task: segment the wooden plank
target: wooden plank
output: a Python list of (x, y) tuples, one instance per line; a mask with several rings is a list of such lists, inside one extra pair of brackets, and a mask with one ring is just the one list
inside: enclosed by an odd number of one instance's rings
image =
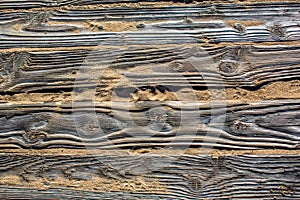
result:
[[(108, 48), (99, 47), (93, 50), (81, 49), (76, 50), (42, 51), (3, 53), (1, 56), (1, 66), (3, 66), (1, 73), (1, 78), (0, 91), (5, 92), (39, 92), (53, 90), (69, 91), (76, 87), (85, 87), (91, 82), (90, 78), (83, 79), (75, 85), (76, 78), (80, 77), (84, 77), (85, 73), (95, 73), (90, 70), (92, 65), (93, 70), (98, 70), (99, 78), (102, 81), (98, 85), (97, 91), (108, 92), (112, 90), (116, 91), (118, 87), (126, 87), (126, 85), (121, 85), (122, 80), (127, 79), (131, 80), (131, 87), (136, 88), (153, 85), (161, 85), (174, 91), (176, 91), (181, 88), (210, 88), (221, 87), (232, 88), (239, 87), (252, 90), (256, 90), (271, 82), (293, 80), (299, 80), (300, 46), (298, 45), (269, 45), (271, 46), (262, 45), (204, 46), (203, 47), (190, 45), (160, 46), (149, 48), (143, 46)], [(105, 75), (104, 69), (110, 70), (110, 74)], [(150, 72), (147, 74), (142, 74), (143, 69)]]
[[(127, 42), (132, 45), (177, 44), (219, 43), (224, 42), (272, 42), (295, 41), (299, 40), (300, 34), (299, 22), (298, 19), (300, 15), (298, 11), (300, 4), (291, 2), (284, 2), (271, 4), (259, 3), (242, 5), (228, 4), (220, 4), (185, 6), (172, 6), (168, 5), (156, 7), (151, 4), (144, 7), (131, 7), (121, 6), (121, 8), (76, 7), (64, 7), (47, 11), (26, 10), (22, 11), (3, 10), (0, 14), (1, 39), (0, 49), (21, 48), (48, 48), (81, 46), (114, 45), (118, 45), (118, 36), (115, 30), (127, 31), (121, 34), (128, 38)], [(146, 21), (150, 21), (150, 24), (142, 24)], [(164, 22), (159, 22), (162, 20), (169, 20)], [(237, 20), (236, 23), (229, 20)]]
[(0, 143), (5, 148), (55, 148), (59, 147), (82, 148), (102, 148), (106, 149), (123, 148), (128, 149), (137, 148), (202, 147), (236, 149), (286, 148), (298, 150), (300, 138), (299, 115), (300, 100), (277, 100), (254, 103), (190, 103), (186, 104), (177, 102), (159, 102), (155, 101), (132, 103), (117, 102), (95, 103), (95, 107), (91, 106), (92, 102), (67, 104), (58, 105), (53, 103), (29, 104), (2, 104), (0, 110), (0, 136)]
[(170, 199), (172, 196), (164, 194), (149, 194), (126, 192), (96, 192), (82, 191), (66, 189), (67, 188), (59, 189), (54, 189), (42, 190), (32, 189), (13, 187), (3, 187), (0, 189), (1, 193), (0, 197), (7, 199), (20, 199), (18, 198), (27, 199), (71, 199), (78, 200), (83, 199), (96, 200), (101, 199), (105, 200), (116, 199), (131, 199), (136, 200), (140, 199), (151, 200)]
[[(260, 19), (275, 20), (275, 17), (280, 17), (280, 19), (290, 19), (299, 15), (298, 10), (299, 4), (298, 0), (292, 1), (255, 2), (233, 3), (223, 3), (219, 1), (190, 4), (189, 5), (177, 3), (163, 3), (162, 1), (150, 2), (151, 3), (143, 2), (127, 4), (124, 0), (121, 0), (124, 2), (114, 2), (107, 6), (105, 1), (92, 1), (85, 3), (82, 1), (67, 1), (61, 3), (61, 5), (51, 6), (54, 2), (46, 1), (49, 5), (42, 9), (37, 9), (27, 10), (30, 6), (35, 7), (34, 3), (29, 2), (26, 4), (23, 3), (17, 4), (5, 0), (0, 3), (1, 13), (5, 13), (3, 20), (16, 19), (21, 18), (30, 13), (35, 14), (43, 11), (53, 11), (53, 15), (50, 19), (60, 20), (77, 21), (87, 20), (86, 16), (89, 16), (88, 20), (100, 19), (109, 20), (122, 20), (135, 19), (136, 21), (149, 20), (155, 20), (168, 19), (166, 20), (182, 19), (187, 17), (192, 18), (232, 19), (256, 19), (254, 20)], [(22, 5), (26, 9), (21, 9)]]
[[(14, 153), (0, 155), (1, 182), (0, 193), (1, 198), (39, 198), (44, 199), (68, 197), (66, 198), (108, 199), (113, 197), (134, 199), (138, 198), (149, 199), (262, 199), (300, 199), (300, 186), (298, 180), (300, 164), (298, 155), (288, 155), (284, 154), (274, 155), (226, 155), (215, 158), (205, 155), (159, 155), (155, 154), (139, 155), (82, 155), (77, 154), (71, 155), (30, 155)], [(94, 182), (93, 188), (87, 185)], [(137, 183), (136, 179), (139, 179), (142, 186)], [(116, 183), (111, 186), (107, 183)]]
[[(0, 48), (1, 50), (16, 48), (53, 48), (57, 47), (92, 46), (104, 45), (111, 46), (119, 46), (119, 40), (123, 37), (127, 38), (126, 42), (129, 45), (142, 45), (175, 44), (191, 44), (208, 43), (215, 44), (225, 42), (253, 42), (257, 43), (262, 42), (273, 42), (298, 41), (300, 37), (300, 29), (297, 22), (286, 23), (283, 25), (279, 25), (271, 26), (271, 28), (260, 26), (249, 28), (245, 28), (245, 32), (241, 34), (238, 31), (231, 27), (225, 28), (218, 28), (203, 30), (188, 30), (176, 31), (172, 30), (166, 31), (166, 30), (153, 27), (148, 29), (120, 34), (115, 32), (84, 32), (80, 34), (71, 32), (72, 33), (67, 33), (61, 32), (61, 29), (71, 30), (75, 29), (72, 25), (63, 27), (57, 26), (46, 28), (41, 33), (37, 32), (22, 32), (10, 31), (10, 27), (1, 31), (2, 33)], [(57, 30), (58, 33), (50, 33), (52, 28)], [(43, 32), (50, 32), (46, 36)], [(208, 21), (206, 26), (210, 27), (209, 23)], [(176, 24), (181, 25), (182, 21)], [(41, 30), (37, 26), (36, 30)]]

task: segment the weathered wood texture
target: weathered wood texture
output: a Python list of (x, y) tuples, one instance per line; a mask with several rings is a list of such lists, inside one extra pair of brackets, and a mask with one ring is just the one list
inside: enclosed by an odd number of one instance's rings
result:
[(282, 101), (278, 100), (244, 104), (227, 104), (195, 103), (191, 106), (185, 106), (175, 102), (165, 102), (125, 103), (120, 102), (110, 106), (109, 103), (95, 103), (95, 109), (88, 104), (81, 103), (73, 107), (67, 104), (58, 106), (53, 103), (49, 103), (25, 105), (16, 105), (2, 104), (0, 108), (1, 146), (5, 148), (49, 148), (62, 147), (83, 148), (89, 147), (106, 148), (136, 148), (173, 146), (198, 147), (202, 145), (216, 148), (239, 149), (284, 148), (298, 149), (300, 140), (299, 135), (300, 131), (299, 120), (300, 100)]
[[(103, 75), (98, 71), (101, 81), (98, 85), (98, 91), (108, 91), (113, 86), (125, 78), (129, 79), (132, 83), (132, 87), (140, 87), (150, 85), (161, 85), (176, 90), (180, 88), (190, 87), (195, 88), (215, 88), (221, 85), (226, 88), (231, 87), (241, 87), (253, 90), (258, 89), (262, 86), (271, 82), (291, 80), (300, 80), (299, 66), (300, 60), (299, 54), (300, 50), (300, 45), (285, 46), (271, 45), (270, 46), (252, 45), (242, 45), (211, 47), (191, 46), (185, 45), (164, 47), (160, 46), (153, 47), (137, 46), (129, 48), (120, 47), (123, 45), (121, 40), (119, 48), (106, 48), (98, 47), (93, 50), (85, 50), (34, 52), (2, 53), (1, 58), (1, 78), (0, 91), (5, 92), (40, 92), (52, 90), (59, 90), (68, 91), (73, 90), (76, 78), (83, 76), (83, 71), (89, 69), (93, 65), (98, 63), (98, 65), (92, 67), (103, 71), (104, 67), (114, 71), (115, 77)], [(87, 79), (76, 83), (75, 87), (87, 87), (91, 80)], [(142, 73), (143, 69), (152, 70), (148, 74)], [(84, 64), (84, 61), (89, 63), (90, 65)]]
[[(300, 89), (300, 1), (211, 1), (103, 0), (19, 0), (1, 0), (0, 6), (0, 199), (193, 199), (300, 199), (299, 173), (300, 107), (299, 93)], [(200, 147), (221, 150), (250, 150), (249, 155), (229, 153), (225, 155), (194, 155), (196, 150), (205, 150)], [(254, 100), (243, 93), (237, 95), (245, 98), (227, 99), (224, 95), (234, 91), (255, 94), (260, 93)], [(288, 96), (278, 95), (282, 91), (286, 89), (290, 92)], [(279, 87), (290, 82), (292, 88)], [(211, 92), (211, 98), (205, 97), (204, 92)], [(167, 155), (167, 150), (176, 152)], [(160, 150), (160, 154), (153, 152)]]
[[(88, 55), (92, 59), (106, 59), (113, 69), (119, 69), (118, 73), (124, 74), (129, 68), (133, 71), (141, 70), (139, 65), (159, 63), (169, 64), (176, 61), (189, 58), (195, 55), (195, 49), (191, 48), (192, 43), (203, 51), (198, 55), (199, 63), (204, 58), (213, 60), (212, 67), (191, 73), (183, 63), (183, 72), (189, 72), (191, 75), (178, 78), (182, 73), (176, 75), (172, 74), (154, 72), (150, 77), (141, 77), (130, 73), (126, 75), (139, 86), (144, 86), (144, 82), (158, 82), (165, 86), (186, 87), (186, 83), (195, 88), (201, 88), (205, 86), (218, 86), (215, 75), (219, 73), (226, 87), (233, 87), (237, 86), (254, 89), (272, 81), (299, 79), (299, 39), (300, 35), (299, 20), (299, 12), (300, 4), (296, 2), (256, 3), (230, 4), (220, 3), (188, 4), (184, 6), (169, 5), (157, 6), (153, 4), (134, 5), (114, 4), (109, 8), (90, 1), (72, 1), (68, 2), (54, 1), (30, 1), (16, 6), (12, 1), (5, 1), (0, 4), (2, 10), (0, 14), (0, 46), (2, 50), (1, 57), (1, 86), (0, 91), (17, 92), (56, 89), (71, 90), (79, 68)], [(276, 42), (283, 45), (259, 46), (255, 43)], [(30, 10), (16, 8), (42, 7)], [(106, 46), (116, 46), (108, 50)], [(212, 45), (220, 42), (222, 45)], [(102, 84), (112, 84), (110, 81)], [(181, 78), (187, 80), (182, 83)], [(132, 49), (132, 45), (138, 45)], [(125, 46), (121, 51), (117, 50)], [(107, 1), (113, 3), (118, 1)], [(290, 44), (285, 42), (295, 42)]]
[[(220, 199), (300, 199), (299, 171), (300, 163), (298, 155), (267, 155), (222, 156), (217, 159), (210, 156), (202, 156), (182, 155), (178, 158), (176, 155), (166, 156), (152, 154), (148, 155), (132, 156), (76, 155), (25, 155), (12, 153), (11, 155), (0, 154), (0, 173), (10, 179), (6, 182), (8, 187), (0, 187), (0, 197), (5, 198), (63, 198), (110, 199), (114, 197), (118, 199)], [(127, 183), (132, 184), (133, 190), (129, 192), (127, 186), (122, 193), (111, 188), (105, 188), (105, 180), (118, 183), (120, 179)], [(154, 180), (159, 180), (160, 185), (147, 192), (140, 191), (136, 182), (132, 182), (136, 177), (142, 177), (145, 188)], [(87, 191), (78, 191), (82, 185), (87, 184), (97, 178), (101, 178), (104, 183), (98, 183)], [(50, 185), (58, 179), (65, 180), (65, 184), (61, 183), (57, 185), (56, 189), (52, 189), (55, 185)], [(50, 190), (47, 190), (37, 183), (43, 183)], [(67, 185), (72, 181), (78, 185)], [(27, 188), (20, 187), (23, 183)], [(14, 182), (17, 176), (19, 181)], [(161, 191), (163, 187), (167, 188)]]
[[(299, 3), (285, 2), (270, 4), (272, 3), (239, 4), (209, 4), (185, 6), (162, 6), (156, 7), (151, 4), (140, 7), (121, 6), (120, 8), (104, 8), (100, 6), (90, 7), (55, 7), (49, 10), (1, 10), (0, 17), (1, 37), (0, 49), (17, 48), (47, 48), (88, 46), (104, 45), (121, 45), (114, 38), (118, 33), (112, 31), (101, 31), (104, 27), (100, 23), (115, 21), (120, 22), (116, 26), (126, 27), (126, 22), (134, 22), (130, 30), (136, 30), (122, 34), (131, 39), (126, 41), (129, 44), (140, 44), (144, 45), (163, 44), (188, 44), (231, 42), (254, 42), (295, 41), (299, 40), (300, 35), (299, 20)], [(233, 23), (231, 27), (226, 20), (256, 20), (249, 23)], [(158, 20), (184, 20), (182, 21), (170, 21), (155, 23)], [(137, 22), (148, 22), (146, 25), (142, 24), (137, 24)], [(194, 19), (199, 20), (194, 23), (189, 19)], [(8, 3), (2, 3), (4, 8)]]

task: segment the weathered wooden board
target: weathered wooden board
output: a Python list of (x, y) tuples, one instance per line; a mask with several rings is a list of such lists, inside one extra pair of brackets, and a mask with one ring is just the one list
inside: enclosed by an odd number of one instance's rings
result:
[[(98, 69), (99, 77), (101, 81), (98, 86), (98, 90), (107, 91), (107, 85), (113, 86), (125, 78), (129, 79), (132, 83), (132, 87), (141, 87), (149, 85), (161, 85), (176, 90), (180, 88), (190, 87), (195, 89), (200, 88), (233, 87), (240, 87), (253, 90), (258, 89), (264, 85), (271, 82), (289, 80), (299, 80), (300, 48), (299, 44), (290, 46), (284, 45), (280, 46), (276, 45), (242, 45), (211, 47), (191, 46), (158, 46), (150, 48), (144, 46), (122, 47), (122, 41), (119, 48), (107, 48), (99, 47), (93, 50), (80, 50), (36, 52), (25, 52), (3, 53), (1, 56), (1, 86), (0, 91), (5, 92), (40, 92), (54, 90), (58, 90), (68, 91), (73, 90), (76, 78), (81, 77), (92, 67)], [(88, 78), (85, 80), (77, 81), (76, 87), (81, 87), (85, 88), (91, 80)], [(104, 75), (104, 69), (112, 70), (115, 76), (109, 75)], [(152, 71), (147, 74), (142, 73), (143, 69)], [(86, 61), (89, 65), (85, 64)]]
[[(157, 7), (152, 4), (139, 7), (122, 6), (119, 8), (85, 7), (55, 7), (49, 10), (1, 10), (0, 17), (1, 37), (0, 49), (17, 48), (52, 48), (63, 47), (96, 46), (100, 43), (107, 45), (118, 45), (118, 38), (113, 39), (118, 34), (110, 27), (116, 27), (121, 30), (133, 30), (130, 32), (125, 32), (121, 34), (128, 37), (127, 44), (134, 44), (148, 45), (159, 44), (186, 44), (232, 42), (252, 42), (297, 41), (300, 37), (299, 16), (300, 18), (299, 10), (300, 4), (292, 2), (272, 3), (254, 3), (237, 5), (235, 4), (216, 4), (185, 6), (169, 6)], [(243, 22), (230, 23), (225, 20), (247, 20)], [(103, 22), (117, 21), (117, 24), (103, 24)], [(159, 20), (178, 20), (172, 21), (154, 23)], [(137, 22), (151, 21), (146, 25), (137, 23)], [(4, 2), (3, 9), (10, 2)], [(194, 22), (188, 18), (200, 20)], [(126, 21), (132, 24), (126, 25)], [(215, 23), (214, 20), (220, 20)]]
[[(177, 21), (172, 23), (163, 23), (151, 26), (139, 31), (129, 32), (125, 32), (121, 34), (114, 32), (100, 32), (96, 33), (91, 31), (79, 33), (65, 33), (60, 30), (63, 29), (70, 30), (77, 29), (69, 25), (64, 28), (60, 26), (54, 26), (54, 29), (59, 29), (56, 31), (51, 31), (51, 26), (42, 29), (41, 31), (39, 27), (33, 27), (29, 33), (26, 30), (21, 32), (10, 30), (10, 26), (13, 30), (13, 24), (9, 26), (5, 23), (2, 27), (8, 27), (0, 32), (2, 36), (1, 39), (0, 49), (23, 48), (44, 48), (90, 46), (96, 46), (100, 44), (111, 46), (119, 46), (119, 36), (123, 36), (127, 38), (127, 43), (130, 45), (147, 45), (170, 44), (186, 44), (211, 43), (213, 44), (225, 42), (271, 42), (296, 41), (300, 39), (300, 31), (299, 22), (286, 22), (282, 25), (272, 25), (271, 28), (264, 26), (256, 26), (247, 28), (241, 25), (241, 30), (239, 31), (232, 27), (226, 27), (225, 24), (213, 22), (211, 25), (210, 22), (195, 23), (195, 28), (191, 28), (191, 24), (185, 25), (187, 23), (183, 21)], [(171, 30), (172, 25), (181, 27), (182, 31)], [(49, 34), (45, 35), (44, 31), (49, 31)], [(36, 29), (40, 31), (33, 31)], [(300, 14), (296, 17), (299, 18)]]
[(91, 147), (112, 149), (117, 148), (124, 148), (129, 149), (151, 147), (164, 147), (168, 146), (175, 147), (182, 146), (187, 147), (209, 147), (233, 149), (287, 148), (298, 149), (300, 141), (300, 123), (299, 119), (300, 113), (300, 100), (286, 101), (278, 100), (255, 103), (226, 104), (216, 103), (194, 103), (190, 105), (186, 105), (176, 102), (149, 102), (129, 103), (119, 102), (114, 104), (108, 103), (95, 103), (95, 107), (91, 107), (89, 103), (82, 103), (73, 105), (56, 105), (52, 103), (16, 105), (2, 104), (0, 108), (0, 141), (2, 148), (53, 148), (60, 147), (83, 148)]
[[(167, 156), (154, 154), (134, 156), (130, 155), (116, 155), (112, 156), (98, 155), (31, 155), (10, 153), (10, 155), (4, 154), (0, 155), (1, 170), (0, 174), (5, 177), (6, 188), (0, 187), (0, 198), (40, 198), (44, 199), (61, 198), (109, 199), (113, 198), (122, 199), (226, 199), (300, 199), (299, 170), (300, 166), (299, 155), (256, 155), (222, 156), (216, 159), (210, 156), (182, 155), (178, 158), (176, 154)], [(94, 181), (93, 189), (87, 186)], [(159, 184), (153, 184), (154, 180), (158, 180)]]

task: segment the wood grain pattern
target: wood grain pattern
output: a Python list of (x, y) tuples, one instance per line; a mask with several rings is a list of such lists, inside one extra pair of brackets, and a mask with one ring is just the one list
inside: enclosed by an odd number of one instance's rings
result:
[[(271, 30), (267, 27), (255, 27), (245, 28), (245, 32), (242, 34), (233, 28), (215, 28), (196, 30), (189, 30), (190, 26), (186, 26), (188, 30), (176, 31), (173, 30), (167, 31), (165, 29), (151, 28), (139, 31), (123, 33), (109, 32), (100, 33), (90, 32), (84, 32), (81, 34), (60, 32), (63, 27), (59, 26), (44, 28), (44, 31), (50, 34), (39, 33), (41, 30), (37, 27), (37, 33), (17, 32), (17, 33), (10, 31), (7, 29), (1, 33), (1, 40), (0, 49), (21, 48), (48, 48), (63, 47), (86, 46), (108, 45), (109, 46), (119, 46), (118, 42), (122, 36), (126, 37), (128, 45), (147, 45), (170, 44), (193, 44), (206, 43), (206, 42), (214, 44), (225, 42), (253, 42), (257, 43), (262, 42), (298, 41), (300, 37), (300, 29), (297, 22), (287, 22), (283, 25), (279, 25), (271, 26)], [(76, 29), (71, 26), (65, 26), (66, 31)], [(58, 29), (56, 33), (51, 34), (51, 29)], [(176, 24), (182, 25), (182, 21)], [(213, 25), (207, 24), (208, 28)], [(33, 27), (26, 30), (32, 30)]]
[[(0, 16), (1, 37), (0, 49), (19, 48), (48, 48), (63, 47), (86, 46), (96, 46), (100, 44), (111, 45), (118, 45), (117, 40), (113, 40), (117, 32), (94, 32), (89, 29), (100, 30), (103, 28), (101, 23), (110, 21), (126, 22), (136, 22), (151, 21), (146, 26), (137, 24), (130, 30), (136, 30), (122, 33), (129, 38), (127, 42), (130, 44), (150, 45), (157, 44), (187, 44), (233, 42), (263, 42), (286, 41), (298, 41), (300, 36), (299, 20), (299, 3), (285, 2), (270, 4), (258, 3), (246, 5), (223, 4), (179, 7), (173, 6), (158, 7), (148, 6), (144, 8), (133, 7), (109, 8), (80, 8), (61, 8), (48, 11), (1, 11)], [(262, 24), (247, 27), (238, 22), (232, 26), (226, 25), (226, 20), (261, 20)], [(156, 20), (184, 20), (182, 21), (152, 23)], [(202, 20), (199, 22), (190, 20), (186, 21), (187, 18)], [(213, 19), (222, 21), (216, 22), (210, 21)], [(95, 24), (95, 20), (101, 22)]]
[[(6, 182), (0, 189), (2, 198), (35, 198), (37, 197), (42, 199), (67, 197), (68, 198), (83, 198), (94, 199), (99, 198), (108, 199), (114, 197), (118, 199), (124, 199), (128, 198), (133, 199), (139, 198), (148, 199), (264, 199), (296, 199), (300, 198), (298, 178), (299, 178), (299, 155), (267, 155), (222, 156), (217, 159), (210, 156), (202, 156), (182, 155), (178, 157), (175, 155), (168, 156), (158, 155), (144, 155), (135, 156), (129, 155), (125, 156), (83, 155), (66, 155), (62, 156), (52, 155), (34, 155), (36, 156), (18, 154), (6, 155), (1, 154), (0, 167), (2, 175), (8, 175), (11, 177), (19, 177), (19, 183)], [(117, 182), (119, 180), (129, 180), (142, 175), (146, 184), (151, 180), (159, 180), (160, 185), (164, 185), (168, 188), (163, 192), (148, 192), (136, 190), (132, 192), (120, 191), (97, 191), (91, 188), (90, 191), (85, 191), (73, 185), (61, 185), (54, 189), (50, 187), (52, 182), (57, 179), (62, 178), (67, 181), (75, 180), (79, 183), (86, 183), (94, 177), (99, 177)], [(49, 188), (38, 191), (38, 187), (34, 183), (38, 180), (43, 180), (49, 184)], [(19, 186), (20, 183), (26, 185), (33, 184), (28, 188), (23, 188)], [(101, 187), (100, 184), (94, 187)]]
[[(286, 1), (257, 1), (253, 0), (239, 1), (205, 1), (109, 0), (1, 0), (0, 8), (0, 199), (199, 199), (203, 200), (256, 199), (276, 199), (293, 200), (300, 199), (300, 186), (298, 181), (300, 174), (299, 146), (300, 140), (300, 100), (297, 95), (300, 90), (300, 2), (296, 0)], [(227, 99), (225, 95), (231, 92), (244, 97)], [(252, 99), (251, 95), (261, 93)]]
[[(285, 46), (240, 45), (213, 47), (187, 46), (178, 45), (166, 47), (158, 46), (150, 48), (142, 46), (136, 46), (129, 49), (120, 47), (116, 48), (104, 48), (100, 47), (93, 50), (77, 50), (61, 51), (39, 52), (27, 52), (5, 53), (1, 55), (1, 86), (0, 91), (5, 92), (41, 92), (49, 90), (56, 90), (69, 91), (73, 89), (76, 78), (84, 76), (84, 73), (88, 73), (92, 66), (93, 70), (98, 69), (99, 77), (101, 81), (98, 86), (98, 91), (117, 90), (112, 86), (118, 84), (124, 78), (129, 79), (132, 83), (132, 87), (136, 88), (153, 85), (161, 85), (170, 89), (175, 90), (187, 87), (197, 88), (234, 87), (240, 87), (253, 90), (257, 89), (270, 82), (292, 80), (299, 80), (299, 65), (300, 61), (299, 54), (300, 50), (299, 45)], [(75, 87), (84, 87), (88, 86), (91, 79), (81, 80)], [(108, 76), (104, 75), (104, 68), (110, 69), (115, 76), (110, 75)], [(144, 69), (152, 71), (147, 74), (141, 73)], [(127, 87), (121, 85), (118, 87)], [(104, 87), (110, 84), (110, 87)], [(89, 65), (85, 64), (86, 61)]]
[(95, 109), (88, 104), (65, 105), (58, 106), (52, 103), (16, 105), (3, 104), (0, 111), (1, 115), (1, 136), (0, 141), (4, 148), (54, 148), (59, 147), (86, 148), (90, 147), (110, 149), (117, 148), (127, 148), (125, 149), (152, 147), (194, 147), (205, 146), (218, 148), (239, 149), (284, 148), (297, 149), (299, 145), (299, 112), (300, 104), (299, 100), (287, 101), (276, 100), (256, 103), (232, 104), (222, 104), (202, 103), (185, 106), (176, 102), (166, 102), (124, 103), (120, 102), (113, 105), (102, 103), (95, 103)]

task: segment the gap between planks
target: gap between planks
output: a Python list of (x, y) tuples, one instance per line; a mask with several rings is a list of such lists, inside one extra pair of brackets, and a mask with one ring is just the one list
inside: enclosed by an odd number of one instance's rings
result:
[(171, 149), (150, 149), (126, 150), (108, 150), (86, 149), (75, 149), (59, 148), (54, 149), (0, 149), (0, 155), (9, 153), (11, 155), (44, 155), (42, 156), (51, 155), (91, 155), (89, 154), (96, 155), (130, 155), (134, 156), (139, 155), (195, 155), (207, 155), (213, 158), (218, 158), (224, 156), (232, 156), (253, 155), (300, 155), (300, 150), (296, 150), (276, 149), (252, 150), (220, 150), (200, 148), (191, 148), (184, 150), (186, 151), (181, 150)]
[[(160, 0), (146, 0), (137, 2), (134, 0), (130, 0), (126, 1), (122, 0), (118, 1), (87, 1), (93, 3), (88, 3), (84, 0), (78, 1), (62, 2), (56, 1), (52, 1), (47, 4), (43, 3), (39, 4), (39, 1), (35, 2), (35, 4), (31, 2), (32, 7), (28, 7), (25, 10), (24, 7), (19, 7), (15, 5), (15, 1), (11, 1), (12, 8), (7, 8), (10, 2), (9, 0), (4, 2), (4, 6), (0, 3), (3, 7), (0, 12), (8, 12), (17, 10), (18, 11), (26, 11), (24, 12), (33, 11), (50, 11), (62, 9), (66, 8), (79, 9), (105, 8), (125, 8), (129, 7), (134, 8), (144, 7), (149, 8), (155, 8), (171, 6), (183, 7), (196, 6), (206, 6), (220, 4), (228, 4), (243, 5), (261, 3), (259, 4), (268, 3), (274, 3), (272, 4), (281, 3), (298, 3), (298, 0), (265, 0), (261, 1), (257, 0), (213, 0), (215, 1), (207, 0), (194, 0), (188, 3), (182, 2), (175, 2), (172, 0), (158, 1)], [(25, 6), (30, 6), (29, 4)]]
[[(274, 82), (264, 85), (260, 88), (256, 90), (252, 91), (238, 87), (234, 88), (228, 88), (224, 89), (225, 95), (224, 101), (229, 104), (240, 103), (250, 103), (259, 102), (265, 100), (288, 99), (300, 99), (300, 80), (293, 80), (291, 81), (280, 81)], [(70, 92), (52, 93), (35, 92), (33, 93), (18, 93), (10, 94), (0, 93), (0, 103), (6, 103), (18, 105), (19, 104), (29, 104), (48, 103), (53, 102), (58, 106), (61, 104), (72, 103), (74, 97), (74, 93)], [(202, 91), (200, 90), (196, 90), (192, 92), (194, 92), (199, 102), (213, 102), (213, 99), (211, 97), (211, 91), (207, 90)], [(106, 95), (103, 98), (98, 91), (95, 95), (95, 102), (101, 102), (108, 101), (113, 97), (110, 95)], [(169, 96), (177, 94), (170, 92)], [(124, 102), (127, 102), (129, 99), (124, 98)], [(148, 95), (149, 92), (146, 91), (144, 95)], [(169, 94), (164, 94), (165, 97)]]

